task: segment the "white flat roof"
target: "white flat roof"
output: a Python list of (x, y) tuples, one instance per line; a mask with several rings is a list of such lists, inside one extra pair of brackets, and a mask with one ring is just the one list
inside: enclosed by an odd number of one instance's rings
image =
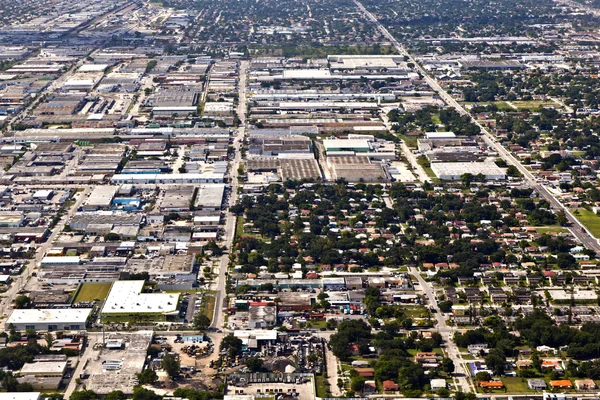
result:
[(44, 373), (49, 374), (60, 374), (64, 373), (67, 365), (67, 361), (48, 361), (46, 362), (39, 362), (25, 363), (22, 368), (20, 372), (23, 375), (35, 375)]
[(111, 289), (101, 311), (103, 314), (134, 313), (151, 313), (155, 314), (159, 313), (163, 314), (170, 313), (177, 311), (179, 295), (168, 293), (142, 293), (144, 282), (142, 279), (137, 281), (115, 281), (112, 285)]
[(91, 193), (85, 203), (87, 206), (100, 207), (105, 207), (109, 206), (117, 191), (117, 188), (112, 186), (96, 186)]
[(40, 398), (41, 393), (39, 392), (6, 392), (4, 393), (0, 393), (0, 400), (39, 400)]
[(84, 326), (92, 310), (91, 308), (78, 308), (74, 309), (15, 309), (5, 323), (7, 327), (10, 323), (17, 324), (29, 324), (34, 325), (37, 323), (43, 323), (50, 324), (55, 323), (78, 324)]
[(47, 265), (50, 264), (79, 264), (80, 262), (80, 257), (78, 256), (47, 256), (42, 259), (41, 264)]
[(426, 132), (425, 134), (426, 138), (430, 139), (437, 138), (455, 138), (456, 136), (456, 134), (452, 132)]
[(442, 175), (446, 176), (449, 175), (460, 175), (467, 173), (474, 175), (482, 174), (487, 176), (492, 175), (504, 176), (505, 175), (504, 171), (493, 162), (487, 161), (483, 162), (453, 162), (431, 163), (431, 168), (438, 178)]
[(323, 144), (326, 149), (333, 148), (369, 148), (368, 140), (364, 139), (323, 139)]
[(233, 332), (235, 337), (239, 337), (242, 341), (246, 341), (251, 338), (255, 338), (257, 340), (277, 340), (277, 330), (237, 330)]
[(159, 111), (188, 111), (192, 112), (197, 111), (197, 107), (195, 106), (159, 106), (157, 107), (153, 107), (153, 109), (152, 109), (154, 112)]
[(110, 66), (107, 64), (83, 64), (78, 70), (78, 72), (102, 72), (107, 68)]
[(283, 71), (283, 77), (287, 79), (320, 79), (327, 78), (331, 77), (331, 72), (327, 69), (287, 69)]

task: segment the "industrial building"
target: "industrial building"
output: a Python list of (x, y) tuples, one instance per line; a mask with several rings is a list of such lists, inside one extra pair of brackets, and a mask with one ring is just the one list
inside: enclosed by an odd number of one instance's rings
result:
[(322, 141), (324, 147), (327, 152), (340, 152), (344, 151), (361, 152), (369, 152), (371, 148), (367, 139), (326, 139)]
[(179, 303), (179, 294), (167, 293), (143, 293), (143, 289), (145, 281), (141, 280), (137, 281), (117, 281), (112, 284), (111, 289), (101, 311), (101, 316), (106, 319), (139, 318), (156, 321), (166, 319), (171, 315), (177, 316)]
[(487, 180), (501, 180), (506, 178), (505, 172), (501, 169), (492, 161), (485, 161), (487, 162), (454, 163), (450, 162), (432, 163), (431, 168), (437, 177), (442, 180), (460, 180), (463, 174), (469, 174), (476, 176), (480, 174), (484, 175)]
[(78, 308), (74, 309), (15, 309), (5, 323), (5, 329), (9, 330), (11, 325), (18, 331), (34, 330), (37, 331), (77, 330), (84, 330), (88, 319), (92, 311), (92, 308)]
[(116, 174), (111, 179), (112, 183), (119, 184), (181, 184), (204, 183), (223, 183), (225, 178), (223, 173), (213, 172), (208, 172), (204, 173), (171, 174)]
[(101, 209), (109, 209), (118, 188), (110, 186), (95, 186), (92, 191), (89, 197), (83, 205), (83, 209), (87, 211), (95, 211)]

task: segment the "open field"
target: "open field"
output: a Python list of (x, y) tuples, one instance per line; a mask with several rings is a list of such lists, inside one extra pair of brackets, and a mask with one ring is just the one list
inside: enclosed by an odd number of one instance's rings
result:
[(564, 227), (556, 226), (548, 226), (544, 227), (537, 227), (535, 228), (537, 233), (540, 234), (548, 233), (552, 232), (561, 233), (567, 233), (568, 229)]
[(512, 101), (511, 103), (519, 109), (522, 110), (528, 110), (535, 109), (541, 106), (542, 107), (557, 107), (559, 106), (555, 103), (551, 101), (537, 101), (534, 100), (530, 101)]
[[(529, 388), (527, 384), (527, 380), (520, 377), (503, 377), (501, 379), (506, 388), (506, 393), (535, 393), (535, 391)], [(498, 392), (500, 391), (495, 391)]]
[(83, 302), (90, 302), (96, 300), (104, 300), (107, 296), (109, 292), (111, 287), (111, 283), (84, 283), (81, 288), (76, 297), (74, 303)]
[(600, 217), (591, 211), (583, 209), (578, 209), (579, 215), (574, 214), (577, 218), (596, 238), (600, 237)]

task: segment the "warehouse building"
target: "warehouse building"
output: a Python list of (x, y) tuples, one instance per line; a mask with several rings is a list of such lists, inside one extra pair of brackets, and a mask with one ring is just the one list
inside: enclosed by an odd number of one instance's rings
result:
[(448, 162), (434, 163), (431, 164), (431, 168), (437, 177), (442, 180), (460, 180), (463, 174), (469, 174), (476, 176), (480, 174), (484, 175), (487, 180), (501, 180), (506, 178), (505, 172), (501, 169), (492, 161), (487, 161), (485, 162), (471, 162), (465, 163), (461, 162), (457, 163)]
[(101, 311), (101, 315), (106, 319), (113, 319), (123, 320), (123, 318), (134, 318), (143, 319), (151, 321), (158, 321), (168, 319), (170, 315), (178, 316), (178, 311), (179, 295), (171, 293), (142, 293), (145, 281), (139, 280), (137, 281), (117, 281), (112, 284), (111, 289)]
[(222, 207), (225, 191), (225, 185), (221, 184), (217, 184), (215, 185), (202, 185), (199, 187), (197, 195), (195, 201), (195, 209), (212, 210), (220, 210)]
[(364, 139), (327, 139), (323, 140), (324, 149), (328, 152), (341, 152), (345, 151), (362, 152), (369, 152), (371, 149), (368, 140)]
[(112, 177), (111, 181), (115, 184), (181, 184), (204, 183), (224, 183), (225, 178), (225, 174), (220, 172), (207, 172), (203, 173), (168, 174), (117, 174)]
[(5, 323), (5, 329), (9, 331), (11, 324), (18, 331), (34, 330), (39, 331), (76, 330), (85, 330), (87, 321), (91, 313), (92, 308), (78, 308), (76, 309), (15, 309)]
[(116, 192), (117, 188), (109, 186), (95, 186), (89, 197), (83, 206), (84, 211), (95, 211), (101, 209), (109, 209)]
[(41, 398), (41, 393), (39, 392), (6, 392), (4, 393), (0, 393), (0, 400), (40, 400)]

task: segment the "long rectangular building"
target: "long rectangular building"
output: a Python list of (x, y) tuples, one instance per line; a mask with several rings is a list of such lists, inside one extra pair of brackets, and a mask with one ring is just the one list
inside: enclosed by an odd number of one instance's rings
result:
[(5, 323), (5, 329), (9, 330), (11, 325), (18, 331), (34, 330), (39, 331), (76, 330), (84, 330), (88, 319), (92, 310), (91, 308), (78, 308), (74, 309), (15, 309)]
[(186, 174), (117, 174), (112, 177), (111, 180), (113, 184), (186, 184), (195, 183), (224, 183), (225, 178), (223, 173), (190, 173)]

